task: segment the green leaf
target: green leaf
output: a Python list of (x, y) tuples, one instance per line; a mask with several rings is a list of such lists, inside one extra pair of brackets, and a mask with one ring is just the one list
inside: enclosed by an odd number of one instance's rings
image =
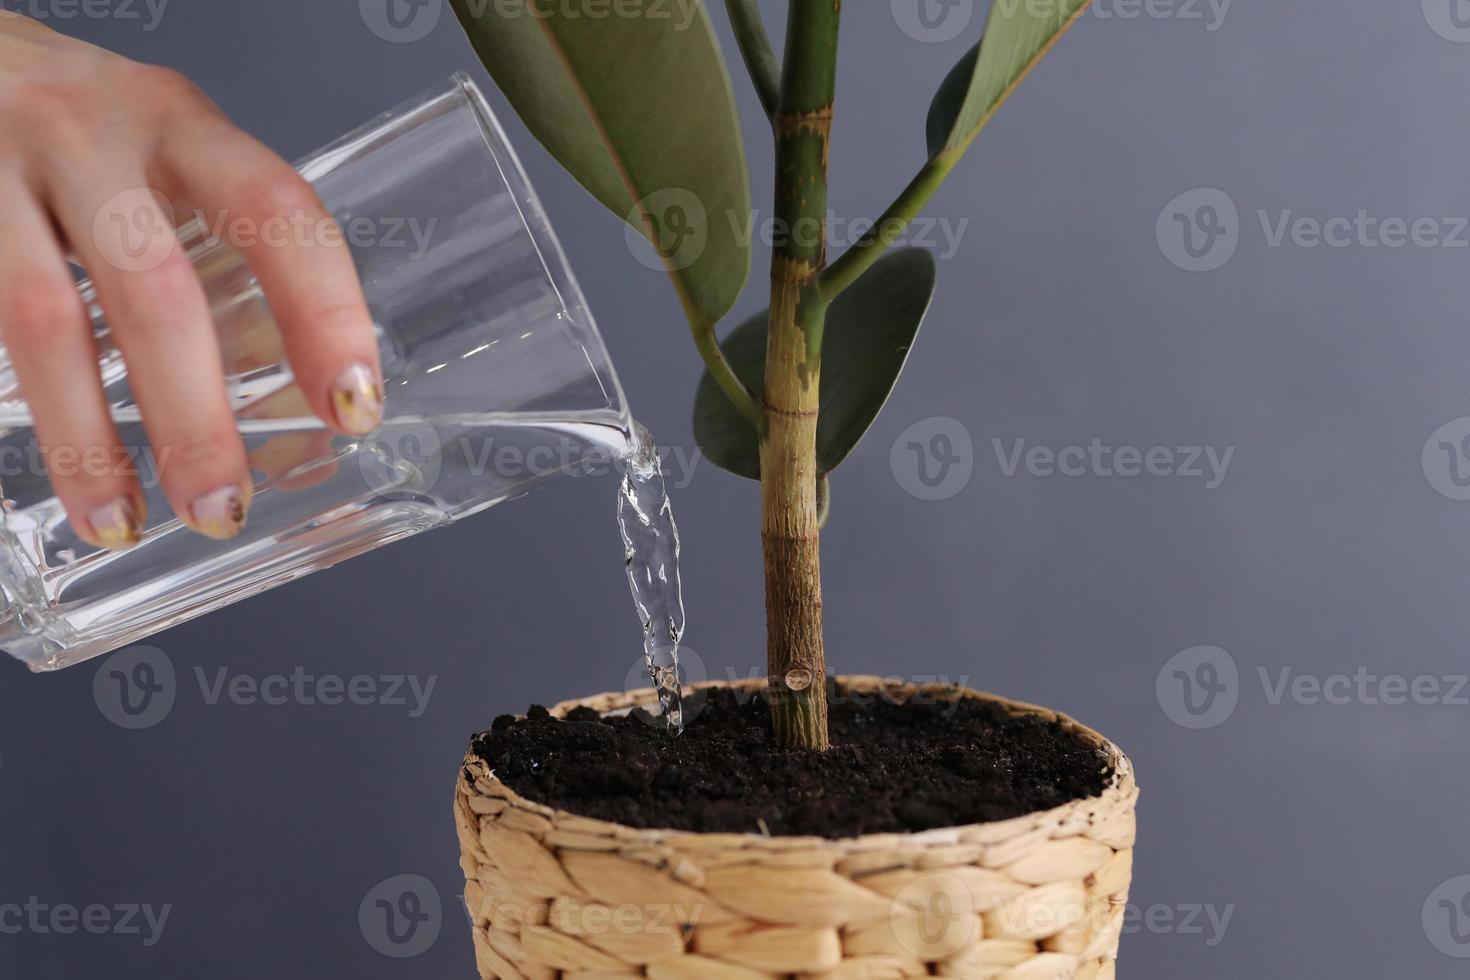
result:
[(1023, 0), (994, 0), (979, 50), (968, 53), (945, 80), (930, 110), (928, 138), (931, 156), (944, 151), (963, 151), (1032, 69), (1085, 10), (1090, 0), (1052, 0), (1043, 4)]
[(944, 80), (931, 105), (927, 120), (926, 132), (929, 151), (931, 158), (942, 151), (954, 128), (968, 94), (980, 50), (978, 42), (951, 70)]
[(669, 4), (664, 0), (620, 0), (617, 16), (587, 17), (573, 5), (542, 0), (450, 0), (479, 57), (531, 132), (582, 185), (608, 208), (644, 233), (664, 258), (687, 310), (711, 325), (733, 306), (749, 274), (750, 244), (744, 232), (750, 215), (750, 190), (743, 143), (728, 72), (703, 3)]
[[(851, 453), (880, 412), (897, 381), (932, 298), (937, 272), (933, 255), (924, 249), (908, 248), (886, 255), (834, 301), (827, 314), (823, 340), (817, 444), (818, 471), (830, 473)], [(694, 429), (697, 443), (711, 462), (739, 476), (760, 479), (759, 444), (754, 427), (730, 403), (706, 371), (695, 398)], [(754, 392), (763, 390), (768, 313), (764, 311), (737, 327), (722, 346), (736, 374)]]

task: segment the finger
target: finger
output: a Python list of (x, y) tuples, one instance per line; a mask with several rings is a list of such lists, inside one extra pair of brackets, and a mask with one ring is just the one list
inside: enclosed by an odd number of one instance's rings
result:
[[(147, 188), (140, 174), (104, 174), (87, 168), (53, 171), (51, 193), (53, 210), (84, 266), (91, 274), (110, 327), (128, 367), (130, 384), (162, 474), (162, 486), (176, 514), (193, 529), (215, 539), (233, 538), (243, 528), (251, 491), (249, 469), (225, 387), (219, 349), (204, 291), (157, 196)], [(101, 188), (132, 188), (115, 193)]]
[(0, 214), (7, 216), (0, 226), (0, 338), (4, 341), (35, 423), (35, 428), (52, 486), (79, 537), (96, 547), (119, 550), (138, 544), (146, 518), (146, 504), (130, 464), (130, 458), (111, 419), (100, 378), (90, 322), (45, 212), (19, 178), (0, 180)]
[(185, 194), (215, 227), (245, 228), (246, 234), (230, 234), (230, 242), (244, 254), (279, 324), (290, 365), (314, 415), (348, 436), (367, 434), (382, 422), (384, 396), (376, 337), (356, 269), (340, 229), (311, 186), (294, 169), (252, 138), (224, 125), (172, 138), (159, 148), (162, 161)]

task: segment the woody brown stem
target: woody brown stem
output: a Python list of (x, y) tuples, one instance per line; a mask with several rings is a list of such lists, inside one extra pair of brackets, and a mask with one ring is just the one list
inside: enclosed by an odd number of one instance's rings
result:
[(791, 0), (778, 111), (775, 118), (777, 166), (775, 214), (780, 232), (775, 247), (763, 407), (766, 427), (761, 447), (769, 680), (775, 734), (785, 745), (820, 750), (828, 748), (825, 653), (823, 647), (816, 447), (821, 340), (827, 306), (817, 279), (825, 263), (828, 153), (833, 108), (840, 0)]

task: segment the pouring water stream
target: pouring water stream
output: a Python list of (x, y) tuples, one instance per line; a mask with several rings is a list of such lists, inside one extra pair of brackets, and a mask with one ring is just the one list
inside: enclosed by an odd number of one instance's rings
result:
[(679, 537), (654, 440), (646, 428), (635, 422), (630, 451), (625, 461), (625, 473), (618, 495), (618, 522), (624, 545), (628, 580), (642, 626), (645, 662), (670, 734), (683, 734), (684, 725), (681, 686), (679, 672), (679, 647), (686, 624), (679, 564)]

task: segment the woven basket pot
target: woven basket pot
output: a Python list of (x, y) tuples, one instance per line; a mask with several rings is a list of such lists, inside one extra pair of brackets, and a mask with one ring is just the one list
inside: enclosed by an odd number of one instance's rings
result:
[[(1102, 795), (1011, 820), (909, 834), (879, 834), (844, 840), (634, 829), (558, 811), (524, 799), (500, 782), (482, 759), (469, 754), (459, 783), (455, 807), (478, 970), (485, 980), (597, 980), (642, 976), (660, 980), (782, 980), (790, 977), (865, 980), (929, 975), (1028, 980), (1112, 978), (1131, 874), (1137, 790), (1129, 760), (1105, 738), (1064, 715), (962, 688), (893, 684), (875, 677), (844, 677), (838, 682), (847, 693), (900, 698), (941, 692), (995, 701), (1014, 714), (1037, 714), (1098, 752), (1115, 774)], [(582, 704), (605, 714), (653, 702), (652, 690), (602, 695), (558, 705), (557, 717)], [(759, 689), (763, 680), (747, 684), (709, 685)]]

